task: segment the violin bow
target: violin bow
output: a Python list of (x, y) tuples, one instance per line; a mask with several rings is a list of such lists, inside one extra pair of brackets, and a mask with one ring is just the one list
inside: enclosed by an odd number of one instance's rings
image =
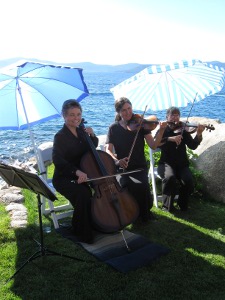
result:
[[(124, 175), (138, 172), (143, 171), (143, 169), (135, 169), (137, 170), (128, 171), (121, 173), (115, 173), (117, 174), (103, 176), (89, 179), (89, 178), (84, 182), (90, 182), (98, 180), (106, 179), (118, 176), (120, 175), (120, 176)], [(78, 182), (75, 180), (70, 181), (74, 183)]]
[(185, 121), (181, 131), (181, 136), (183, 136), (183, 133), (186, 126), (188, 122), (188, 120), (190, 116), (194, 103), (198, 94), (198, 92), (197, 92), (194, 99), (192, 103), (192, 105), (188, 115), (186, 121)]
[(128, 158), (128, 164), (130, 159), (130, 158), (132, 154), (134, 148), (138, 135), (138, 134), (140, 130), (144, 119), (144, 115), (145, 115), (147, 108), (147, 104), (145, 108), (145, 109), (141, 117), (141, 121), (139, 125), (139, 129), (138, 127), (134, 140), (129, 153)]

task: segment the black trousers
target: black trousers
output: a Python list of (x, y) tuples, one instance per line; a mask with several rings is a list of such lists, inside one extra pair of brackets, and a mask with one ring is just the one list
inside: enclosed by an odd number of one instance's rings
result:
[(77, 184), (68, 179), (63, 179), (59, 180), (54, 180), (53, 184), (56, 190), (62, 195), (69, 200), (73, 207), (74, 207), (74, 211), (72, 220), (72, 224), (74, 233), (78, 238), (82, 242), (89, 242), (93, 239), (92, 233), (93, 223), (92, 225), (91, 206), (91, 201), (92, 193), (91, 189), (88, 184)]
[[(173, 169), (170, 165), (166, 164), (159, 164), (158, 167), (158, 173), (162, 179), (162, 199), (163, 207), (165, 207), (170, 210), (171, 206), (173, 205), (173, 201), (174, 197), (178, 191), (179, 196), (178, 201), (177, 203), (181, 209), (182, 210), (186, 210), (188, 207), (188, 201), (190, 196), (193, 192), (194, 190), (194, 186), (192, 174), (189, 168), (190, 167), (188, 167)], [(181, 186), (177, 187), (177, 180), (179, 181), (180, 185)]]
[(140, 219), (144, 222), (148, 220), (149, 220), (150, 210), (152, 208), (153, 204), (153, 199), (151, 194), (148, 176), (148, 170), (144, 170), (139, 172), (133, 173), (129, 175), (124, 175), (119, 177), (119, 182), (122, 187), (126, 187), (128, 190), (133, 196), (137, 202), (139, 206), (140, 213), (139, 215)]

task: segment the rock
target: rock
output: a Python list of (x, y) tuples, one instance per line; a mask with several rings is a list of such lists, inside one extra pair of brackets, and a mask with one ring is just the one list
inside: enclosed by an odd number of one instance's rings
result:
[[(26, 227), (27, 225), (27, 208), (23, 205), (24, 201), (24, 197), (21, 192), (21, 188), (14, 186), (10, 186), (4, 181), (2, 181), (0, 187), (0, 203), (2, 203), (6, 205), (6, 211), (8, 211), (10, 215), (11, 219), (11, 227), (16, 228), (22, 227)], [(26, 167), (27, 169), (27, 164), (24, 164), (22, 168)], [(21, 163), (20, 166), (22, 166)]]
[(224, 191), (225, 183), (224, 173), (225, 159), (225, 141), (221, 141), (211, 146), (201, 153), (194, 163), (197, 169), (203, 172), (203, 191), (208, 193), (212, 198), (218, 201), (225, 203), (225, 195)]
[(18, 228), (22, 227), (23, 228), (27, 226), (27, 209), (23, 204), (17, 203), (10, 203), (10, 204), (6, 206), (6, 212), (7, 210), (10, 214), (11, 220), (10, 226), (14, 228)]
[[(0, 181), (0, 203), (2, 203), (6, 205), (6, 211), (8, 211), (10, 215), (11, 219), (11, 227), (26, 227), (27, 225), (27, 210), (25, 206), (23, 205), (24, 199), (24, 197), (21, 192), (21, 188), (14, 186), (10, 186), (4, 181)], [(27, 162), (23, 163), (16, 160), (13, 165), (15, 167), (31, 173), (37, 173), (36, 168), (35, 170), (36, 163), (36, 159), (34, 158), (32, 159), (31, 159)]]
[[(0, 184), (0, 193), (1, 191), (2, 190), (10, 188), (9, 187), (9, 186), (5, 181), (1, 181)], [(1, 180), (1, 176), (0, 178)]]
[[(205, 130), (203, 133), (203, 140), (199, 146), (194, 152), (199, 155), (201, 154), (207, 149), (217, 144), (221, 141), (225, 141), (225, 123), (221, 123), (223, 124), (219, 124), (215, 125), (215, 130), (210, 132)], [(215, 147), (214, 150), (216, 149)]]
[(203, 184), (203, 192), (208, 194), (217, 201), (225, 203), (225, 192), (224, 194), (225, 179), (223, 175), (224, 171), (225, 161), (225, 123), (219, 123), (219, 121), (210, 119), (202, 118), (191, 118), (190, 122), (198, 122), (202, 124), (212, 124), (215, 128), (215, 130), (210, 132), (206, 130), (203, 133), (203, 139), (201, 143), (197, 149), (193, 151), (198, 157), (194, 162), (196, 169), (202, 172)]
[(27, 217), (27, 211), (25, 210), (18, 210), (20, 211), (16, 210), (18, 211), (12, 211), (11, 216), (14, 220), (19, 219), (26, 219)]
[(10, 227), (17, 228), (26, 228), (27, 224), (27, 220), (12, 220), (10, 224), (12, 226)]
[(27, 209), (23, 204), (15, 203), (10, 203), (10, 204), (6, 206), (6, 211), (27, 211)]
[(1, 196), (1, 202), (5, 204), (8, 204), (12, 202), (17, 203), (23, 203), (24, 201), (24, 196), (20, 194), (8, 193), (7, 193)]

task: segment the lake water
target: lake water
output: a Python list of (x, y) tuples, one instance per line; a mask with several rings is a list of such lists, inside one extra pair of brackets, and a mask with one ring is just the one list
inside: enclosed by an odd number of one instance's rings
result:
[[(92, 127), (97, 135), (101, 135), (106, 134), (109, 126), (114, 120), (115, 115), (114, 104), (114, 99), (110, 89), (117, 84), (135, 74), (129, 73), (84, 73), (84, 78), (90, 93), (90, 96), (86, 97), (81, 103), (83, 110), (83, 116), (87, 122), (87, 126)], [(14, 131), (0, 131), (0, 160), (13, 160), (18, 159), (21, 161), (25, 161), (34, 155), (33, 149), (29, 132), (28, 130)], [(225, 123), (225, 87), (220, 95), (210, 96), (203, 100), (194, 104), (192, 109), (191, 116), (203, 117), (215, 119), (219, 119), (223, 123)], [(63, 122), (63, 118), (58, 118), (32, 127), (32, 130), (36, 145), (40, 144), (47, 141), (52, 141), (55, 133), (62, 127)], [(165, 120), (165, 110), (157, 112), (147, 112), (146, 115), (147, 116), (155, 113), (160, 120)], [(191, 107), (190, 105), (181, 109), (181, 113), (182, 117), (187, 117)], [(135, 111), (135, 113), (140, 113), (142, 112)]]

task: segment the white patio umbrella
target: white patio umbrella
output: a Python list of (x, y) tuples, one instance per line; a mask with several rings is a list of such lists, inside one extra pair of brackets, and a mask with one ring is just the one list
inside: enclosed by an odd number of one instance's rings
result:
[(158, 65), (153, 65), (146, 68), (140, 72), (110, 89), (116, 99), (120, 97), (127, 97), (132, 103), (133, 108), (135, 109), (144, 111), (146, 107), (154, 111), (166, 109), (171, 106), (184, 107), (195, 100), (198, 101), (220, 91), (224, 85), (225, 80), (224, 69), (198, 60), (192, 60), (190, 61), (183, 61), (172, 64)]

